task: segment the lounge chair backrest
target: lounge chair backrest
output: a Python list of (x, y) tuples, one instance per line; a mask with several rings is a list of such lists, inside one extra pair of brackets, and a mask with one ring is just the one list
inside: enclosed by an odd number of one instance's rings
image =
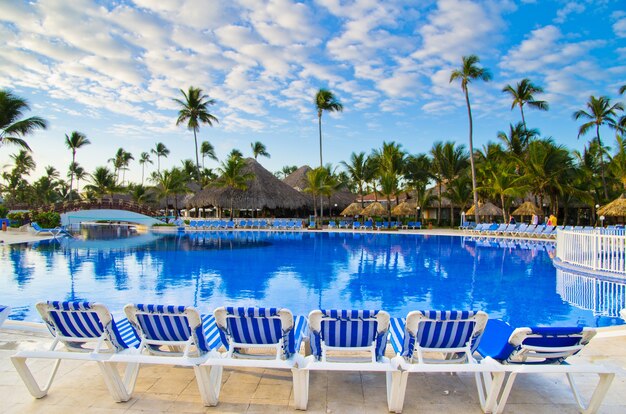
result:
[(294, 321), (293, 314), (288, 309), (274, 308), (242, 307), (221, 307), (214, 311), (215, 320), (220, 332), (222, 342), (228, 350), (232, 352), (234, 347), (243, 347), (247, 344), (252, 345), (274, 345), (282, 343), (282, 352), (284, 357), (288, 358), (299, 350), (295, 349), (296, 343), (294, 335)]
[(318, 359), (323, 358), (323, 347), (354, 348), (370, 347), (375, 344), (375, 353), (374, 358), (378, 360), (383, 357), (387, 341), (390, 317), (387, 312), (375, 310), (314, 310), (309, 314), (310, 342), (312, 354)]
[[(505, 358), (501, 355), (505, 363), (529, 363), (560, 364), (568, 357), (576, 354), (585, 347), (597, 332), (593, 328), (573, 327), (533, 327), (531, 328), (518, 328), (514, 330), (509, 339), (509, 355)], [(493, 359), (499, 359), (495, 355)]]
[(189, 353), (190, 345), (196, 345), (199, 356), (209, 352), (210, 348), (203, 331), (202, 319), (198, 311), (194, 307), (166, 305), (140, 304), (128, 304), (123, 308), (131, 323), (140, 334), (143, 343), (150, 352), (160, 352), (159, 347), (163, 345), (173, 345), (186, 346), (185, 354)]
[(98, 339), (98, 344), (95, 349), (96, 352), (100, 350), (101, 346), (106, 344), (111, 348), (119, 351), (133, 346), (134, 333), (127, 329), (119, 330), (106, 306), (98, 303), (74, 301), (50, 301), (37, 303), (36, 307), (46, 325), (53, 336), (71, 350), (90, 351), (90, 349), (83, 348), (81, 344)]
[(477, 348), (480, 338), (485, 328), (488, 318), (487, 313), (480, 311), (413, 311), (408, 314), (405, 329), (404, 342), (401, 355), (408, 358), (412, 358), (414, 353), (418, 347), (428, 351), (467, 348), (472, 352)]

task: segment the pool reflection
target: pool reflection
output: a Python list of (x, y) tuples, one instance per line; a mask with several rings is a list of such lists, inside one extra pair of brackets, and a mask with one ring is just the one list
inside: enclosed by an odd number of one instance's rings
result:
[(24, 245), (8, 246), (0, 251), (0, 262), (5, 270), (0, 277), (5, 288), (0, 295), (0, 301), (20, 310), (11, 316), (15, 319), (38, 320), (32, 306), (37, 300), (52, 299), (93, 300), (105, 303), (118, 313), (127, 302), (191, 303), (205, 311), (221, 305), (265, 305), (289, 307), (295, 313), (304, 314), (316, 307), (381, 308), (399, 317), (414, 309), (482, 309), (491, 316), (505, 319), (516, 325), (540, 324), (596, 324), (593, 312), (563, 300), (558, 291), (556, 273), (544, 245), (528, 246), (443, 236), (407, 236), (398, 234), (285, 232), (248, 231), (244, 232), (200, 232), (171, 235), (146, 234), (126, 239), (89, 241), (72, 239)]

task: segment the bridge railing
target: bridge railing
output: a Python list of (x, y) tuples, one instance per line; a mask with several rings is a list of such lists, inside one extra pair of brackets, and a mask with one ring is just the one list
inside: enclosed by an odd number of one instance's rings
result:
[(562, 262), (587, 269), (615, 273), (626, 276), (626, 236), (623, 229), (592, 229), (588, 230), (558, 230), (557, 237), (556, 257)]
[(79, 200), (70, 202), (68, 201), (54, 204), (46, 209), (61, 213), (81, 210), (100, 209), (119, 209), (136, 212), (145, 215), (152, 216), (156, 214), (156, 211), (145, 205), (122, 199), (96, 199), (92, 200)]

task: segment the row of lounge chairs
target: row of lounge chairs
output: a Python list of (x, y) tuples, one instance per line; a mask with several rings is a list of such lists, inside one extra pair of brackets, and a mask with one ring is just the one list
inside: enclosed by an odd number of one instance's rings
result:
[(545, 238), (556, 237), (557, 229), (563, 229), (568, 226), (564, 226), (530, 225), (525, 223), (517, 224), (502, 224), (480, 223), (475, 228), (467, 229), (471, 234), (486, 235), (496, 235), (522, 237), (536, 237)]
[(281, 230), (296, 229), (302, 229), (303, 225), (301, 220), (293, 219), (276, 219), (272, 220), (260, 219), (251, 219), (249, 220), (243, 219), (236, 222), (228, 220), (191, 220), (189, 224), (189, 229), (194, 230), (205, 230), (228, 229), (277, 229)]
[[(351, 310), (314, 310), (306, 317), (294, 315), (287, 309), (219, 307), (210, 315), (202, 315), (193, 307), (131, 304), (124, 308), (126, 319), (116, 321), (104, 305), (87, 302), (42, 302), (35, 305), (55, 340), (49, 350), (21, 350), (10, 358), (31, 394), (39, 399), (48, 393), (60, 363), (64, 359), (97, 362), (114, 401), (128, 401), (132, 396), (140, 366), (144, 364), (163, 364), (193, 368), (203, 402), (210, 407), (218, 403), (223, 367), (252, 367), (292, 370), (295, 408), (306, 410), (309, 396), (309, 373), (315, 370), (338, 371), (370, 371), (386, 373), (388, 409), (393, 412), (402, 412), (408, 377), (411, 373), (451, 372), (469, 372), (475, 374), (481, 406), (485, 412), (502, 412), (517, 374), (562, 373), (567, 375), (576, 401), (584, 412), (596, 412), (615, 375), (613, 371), (596, 364), (567, 364), (565, 360), (582, 350), (596, 333), (592, 328), (514, 328), (501, 321), (489, 319), (483, 311), (412, 311), (404, 318), (393, 318), (385, 311)], [(596, 373), (600, 379), (588, 405), (584, 406), (573, 381), (573, 374)], [(56, 360), (49, 381), (41, 388), (25, 361), (31, 358)], [(392, 359), (385, 356), (388, 340), (396, 354)], [(301, 355), (301, 341), (307, 341), (310, 355)], [(116, 366), (121, 363), (126, 363), (123, 377)], [(433, 352), (443, 357), (434, 359)]]

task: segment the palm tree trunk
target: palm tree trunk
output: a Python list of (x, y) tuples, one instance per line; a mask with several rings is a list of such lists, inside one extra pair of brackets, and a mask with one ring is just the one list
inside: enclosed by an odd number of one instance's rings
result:
[(69, 200), (71, 203), (72, 199), (72, 192), (74, 175), (75, 161), (75, 150), (73, 150), (72, 153), (72, 165), (71, 178), (70, 185)]
[(200, 177), (200, 170), (198, 153), (197, 138), (196, 132), (196, 128), (193, 129), (194, 133), (195, 153), (196, 160), (197, 176), (198, 181)]
[(524, 126), (524, 130), (527, 131), (527, 128), (524, 115), (523, 109), (523, 105), (520, 104), (520, 108), (522, 120)]
[(158, 171), (157, 171), (160, 176), (160, 156), (161, 155), (157, 154), (157, 163)]
[(143, 187), (144, 181), (144, 174), (145, 164), (142, 164), (142, 179), (141, 184)]
[(477, 188), (475, 168), (474, 162), (473, 145), (473, 124), (471, 112), (471, 108), (470, 104), (468, 91), (467, 86), (464, 87), (465, 95), (468, 112), (469, 124), (469, 145), (471, 172), (472, 177), (473, 199), (475, 211), (475, 221), (477, 225), (480, 221), (479, 220), (478, 203)]
[(442, 183), (440, 180), (438, 183), (438, 190), (439, 188), (438, 195), (438, 205), (437, 222), (437, 226), (440, 226), (441, 215), (442, 201)]
[(600, 159), (601, 175), (605, 200), (608, 200), (608, 194), (606, 181), (605, 174), (605, 168), (603, 158), (603, 152), (602, 145), (600, 137), (599, 128), (600, 124), (596, 124), (597, 137), (599, 148)]
[(450, 206), (450, 214), (451, 224), (451, 228), (454, 228), (454, 206), (451, 201)]
[(506, 224), (507, 221), (507, 214), (505, 207), (505, 203), (504, 194), (500, 194), (502, 208), (503, 214), (503, 219)]

